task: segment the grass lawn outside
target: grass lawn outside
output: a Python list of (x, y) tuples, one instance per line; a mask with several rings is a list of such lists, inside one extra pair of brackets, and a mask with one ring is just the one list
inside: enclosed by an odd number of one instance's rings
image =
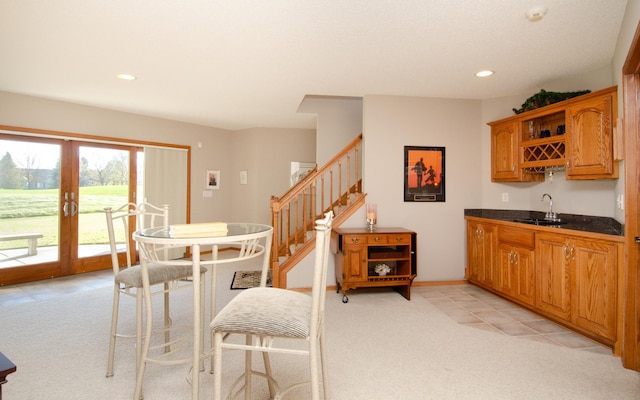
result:
[[(64, 218), (61, 204), (59, 204), (60, 195), (58, 189), (36, 190), (24, 190), (0, 189), (0, 234), (41, 233), (44, 237), (38, 240), (38, 246), (58, 246), (59, 229), (58, 218)], [(81, 187), (79, 195), (79, 244), (103, 244), (108, 243), (104, 210), (105, 206), (117, 208), (125, 204), (128, 198), (128, 188), (125, 184), (121, 186), (99, 186)], [(18, 240), (14, 241), (0, 241), (0, 250), (22, 248), (27, 246), (27, 240)]]

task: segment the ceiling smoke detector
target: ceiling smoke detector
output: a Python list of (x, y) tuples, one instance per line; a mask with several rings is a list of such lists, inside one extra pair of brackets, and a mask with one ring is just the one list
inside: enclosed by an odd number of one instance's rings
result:
[(534, 22), (541, 20), (546, 14), (548, 10), (544, 7), (535, 7), (525, 13), (526, 17), (529, 21)]

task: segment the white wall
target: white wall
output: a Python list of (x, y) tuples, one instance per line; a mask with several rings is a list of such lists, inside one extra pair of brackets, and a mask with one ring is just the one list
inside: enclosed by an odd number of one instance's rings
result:
[[(622, 86), (622, 70), (632, 41), (638, 28), (638, 23), (640, 19), (640, 1), (629, 1), (626, 6), (625, 15), (619, 33), (612, 64), (613, 66), (613, 81), (621, 88)], [(624, 123), (624, 106), (622, 89), (618, 93), (619, 113), (620, 119), (618, 129), (623, 129)], [(621, 195), (628, 196), (637, 196), (636, 193), (625, 193), (624, 181), (621, 177), (617, 183), (615, 191), (615, 196)], [(616, 209), (616, 219), (620, 221), (624, 221), (624, 210)], [(620, 162), (621, 168), (620, 172), (622, 177), (624, 173), (624, 161)]]
[[(615, 188), (619, 180), (566, 180), (564, 171), (554, 172), (553, 182), (545, 175), (545, 182), (533, 183), (497, 183), (491, 182), (490, 160), (490, 127), (485, 123), (515, 115), (511, 108), (518, 108), (532, 93), (526, 95), (482, 101), (482, 150), (484, 155), (483, 160), (482, 179), (482, 208), (505, 209), (522, 209), (542, 211), (548, 210), (548, 202), (541, 202), (542, 193), (548, 193), (553, 197), (554, 211), (561, 213), (566, 213), (612, 217), (616, 217), (615, 208)], [(593, 91), (613, 86), (611, 68), (606, 67), (577, 76), (541, 85), (540, 89), (551, 91), (574, 91), (586, 89)], [(508, 193), (510, 202), (502, 202), (502, 193)]]
[[(558, 212), (611, 216), (623, 222), (623, 213), (615, 208), (615, 195), (624, 192), (622, 181), (565, 181), (562, 174), (556, 174), (554, 182), (501, 184), (490, 182), (490, 131), (487, 122), (513, 115), (511, 109), (519, 107), (526, 99), (540, 89), (563, 91), (587, 89), (595, 90), (617, 84), (621, 100), (621, 69), (640, 18), (640, 2), (629, 1), (612, 64), (577, 76), (540, 84), (532, 83), (532, 92), (512, 97), (480, 101), (384, 96), (365, 96), (363, 101), (356, 98), (314, 98), (311, 103), (301, 105), (299, 111), (318, 114), (317, 160), (321, 165), (362, 131), (364, 136), (364, 172), (367, 202), (378, 204), (379, 225), (407, 227), (418, 232), (418, 281), (463, 279), (465, 263), (465, 242), (463, 212), (464, 208), (517, 208), (544, 210), (546, 206), (539, 201), (542, 192), (554, 195), (554, 207)], [(280, 181), (272, 177), (281, 166), (271, 164), (270, 152), (260, 152), (256, 142), (259, 130), (248, 130), (237, 137), (230, 131), (193, 125), (0, 92), (0, 124), (53, 130), (192, 145), (192, 221), (225, 220), (230, 215), (239, 218), (250, 209), (261, 219), (261, 204), (251, 208), (251, 197), (260, 198), (268, 191), (250, 184), (256, 179), (266, 186), (280, 186)], [(404, 203), (402, 194), (403, 178), (403, 149), (405, 145), (446, 146), (447, 190), (445, 203)], [(222, 175), (221, 189), (211, 198), (202, 198), (205, 169), (221, 169)], [(307, 278), (308, 268), (303, 267), (290, 273), (289, 281), (292, 287), (310, 286)], [(240, 189), (237, 185), (239, 169), (249, 169), (249, 185)], [(364, 226), (364, 210), (360, 210), (343, 226)], [(252, 160), (242, 160), (245, 145), (252, 154)], [(502, 192), (509, 192), (510, 203), (502, 203)], [(308, 156), (306, 147), (303, 156), (292, 155), (293, 160)], [(619, 101), (619, 115), (623, 117), (623, 103)], [(340, 107), (328, 100), (343, 101)], [(334, 280), (330, 269), (329, 283)]]
[[(293, 160), (314, 158), (315, 152), (315, 132), (311, 130), (285, 129), (257, 129), (236, 132), (104, 109), (15, 94), (0, 92), (0, 125), (4, 125), (63, 132), (175, 144), (191, 146), (191, 222), (220, 221), (229, 221), (232, 216), (237, 221), (250, 221), (269, 223), (269, 196), (282, 194), (270, 190), (281, 189), (285, 181), (288, 186), (289, 169), (283, 165)], [(213, 190), (213, 197), (203, 197), (206, 170), (221, 170), (220, 190)], [(239, 169), (249, 169), (249, 185), (239, 186)]]
[[(316, 130), (299, 129), (254, 128), (245, 130), (235, 131), (232, 136), (234, 154), (232, 165), (225, 178), (225, 185), (231, 185), (234, 198), (229, 219), (236, 221), (254, 221), (271, 225), (270, 200), (272, 195), (279, 196), (289, 189), (290, 183), (290, 165), (292, 161), (307, 161), (314, 162), (316, 149)], [(239, 170), (248, 170), (248, 185), (241, 185), (239, 179)]]
[[(484, 153), (481, 149), (481, 105), (480, 101), (386, 96), (364, 96), (364, 180), (368, 203), (376, 203), (378, 208), (378, 226), (403, 227), (417, 232), (418, 281), (428, 281), (464, 279), (464, 232), (463, 209), (481, 207), (481, 171)], [(404, 146), (445, 146), (446, 190), (446, 202), (404, 202)], [(351, 217), (344, 226), (365, 226), (364, 210)]]
[[(306, 96), (299, 107), (298, 112), (316, 114), (317, 120), (316, 163), (321, 167), (361, 133), (363, 132), (363, 98), (355, 97), (325, 96)], [(292, 288), (311, 287), (312, 281), (315, 252), (313, 251), (287, 275), (287, 285)], [(331, 286), (335, 281), (335, 265), (334, 258), (330, 256), (327, 281)]]
[[(363, 117), (364, 147), (364, 191), (368, 194), (367, 203), (378, 203), (378, 224), (382, 226), (399, 226), (414, 230), (418, 235), (418, 281), (458, 280), (464, 278), (465, 258), (465, 227), (463, 216), (465, 208), (523, 209), (545, 211), (549, 205), (540, 201), (542, 193), (550, 193), (554, 199), (554, 208), (556, 212), (615, 217), (615, 190), (619, 180), (566, 181), (563, 172), (556, 172), (552, 183), (547, 179), (540, 183), (492, 183), (490, 177), (490, 129), (485, 123), (513, 115), (512, 108), (518, 108), (533, 92), (526, 95), (482, 101), (384, 96), (365, 96)], [(402, 201), (404, 149), (405, 145), (414, 146), (446, 146), (446, 203), (411, 203)], [(554, 83), (547, 84), (540, 87), (551, 91), (572, 91), (587, 88), (594, 91), (613, 85), (611, 69), (607, 67)], [(360, 210), (342, 226), (364, 226), (364, 211)], [(501, 200), (503, 192), (509, 193), (510, 202), (506, 203)]]
[(341, 150), (361, 133), (363, 121), (362, 116), (362, 98), (356, 97), (322, 96), (306, 96), (298, 109), (298, 112), (317, 114), (317, 122), (316, 131), (318, 132), (317, 139), (316, 161), (319, 167), (325, 164)]
[[(551, 193), (554, 197), (554, 208), (559, 212), (613, 217), (624, 223), (624, 211), (616, 208), (615, 202), (617, 194), (624, 194), (624, 162), (620, 163), (620, 179), (607, 181), (566, 181), (563, 172), (556, 174), (552, 183), (547, 179), (542, 183), (492, 183), (490, 179), (490, 129), (485, 123), (513, 115), (512, 108), (518, 108), (529, 97), (541, 89), (553, 91), (597, 90), (618, 84), (619, 106), (619, 117), (624, 118), (621, 69), (640, 19), (640, 1), (629, 1), (611, 65), (598, 68), (579, 75), (542, 83), (532, 82), (532, 92), (515, 96), (484, 101), (479, 103), (453, 100), (375, 96), (365, 96), (363, 106), (364, 164), (365, 191), (368, 195), (367, 202), (378, 204), (379, 216), (378, 225), (401, 226), (416, 230), (418, 234), (418, 281), (431, 281), (460, 279), (464, 276), (465, 256), (465, 242), (463, 212), (464, 208), (488, 208), (545, 210), (548, 205), (540, 202), (541, 193)], [(402, 147), (406, 145), (446, 146), (447, 150), (447, 202), (438, 204), (402, 203)], [(364, 226), (364, 210), (360, 210), (342, 226)], [(501, 200), (503, 191), (509, 193), (510, 202), (505, 203)], [(335, 145), (331, 150), (335, 152), (342, 147)], [(331, 142), (322, 145), (331, 148)], [(319, 130), (319, 143), (323, 140)]]

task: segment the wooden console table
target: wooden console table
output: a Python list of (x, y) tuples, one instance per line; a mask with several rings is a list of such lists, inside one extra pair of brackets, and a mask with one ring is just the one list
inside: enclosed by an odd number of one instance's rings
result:
[(6, 383), (7, 381), (6, 377), (17, 370), (16, 365), (4, 355), (4, 354), (0, 352), (0, 400), (2, 399), (2, 385)]
[[(348, 298), (346, 294), (349, 289), (363, 287), (393, 287), (408, 300), (410, 300), (410, 288), (413, 280), (417, 274), (416, 251), (416, 233), (403, 228), (388, 228), (376, 227), (372, 232), (365, 228), (333, 228), (331, 239), (331, 249), (335, 256), (335, 269), (337, 292), (342, 291), (344, 304), (348, 302)], [(380, 264), (386, 264), (391, 270), (385, 275), (380, 275), (375, 272), (375, 267)]]

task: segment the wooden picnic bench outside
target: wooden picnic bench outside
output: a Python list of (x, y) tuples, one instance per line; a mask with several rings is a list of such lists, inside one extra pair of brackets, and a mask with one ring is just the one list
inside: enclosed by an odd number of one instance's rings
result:
[(23, 234), (8, 234), (0, 235), (0, 241), (24, 240), (28, 240), (28, 255), (32, 256), (37, 254), (37, 239), (44, 237), (39, 233), (25, 233)]

